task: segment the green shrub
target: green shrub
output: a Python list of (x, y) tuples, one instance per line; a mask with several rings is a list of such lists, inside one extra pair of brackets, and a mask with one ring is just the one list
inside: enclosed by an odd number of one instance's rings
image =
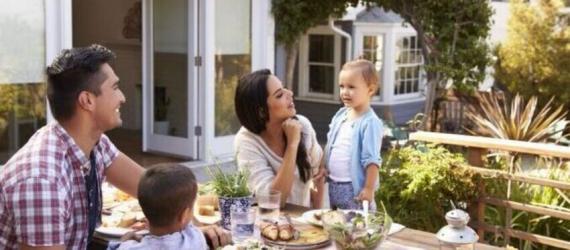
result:
[[(513, 210), (511, 222), (513, 229), (521, 231), (555, 238), (561, 240), (570, 241), (570, 221), (560, 219), (549, 216), (545, 216), (521, 211)], [(515, 182), (513, 182), (511, 188), (511, 194), (509, 200), (539, 206), (557, 209), (563, 211), (570, 211), (570, 202), (567, 197), (570, 195), (568, 191), (563, 191), (548, 187)], [(525, 174), (530, 176), (551, 179), (561, 181), (570, 181), (570, 173), (567, 166), (568, 162), (562, 162), (549, 158), (542, 157), (538, 159), (533, 169), (526, 170)], [(491, 196), (503, 199), (507, 199), (507, 181), (495, 178), (490, 178), (485, 180), (486, 186), (486, 193)], [(485, 217), (486, 223), (492, 225), (505, 226), (506, 219), (506, 209), (500, 207), (486, 206)], [(555, 248), (533, 243), (511, 237), (510, 244), (518, 249), (558, 249)], [(497, 156), (490, 159), (487, 166), (494, 169), (506, 169), (507, 162), (504, 157)], [(485, 236), (485, 240), (495, 245), (504, 245), (505, 241), (504, 237), (487, 231)]]
[(380, 188), (376, 195), (377, 205), (382, 201), (386, 206), (388, 212), (395, 221), (412, 228), (435, 232), (447, 223), (444, 218), (445, 213), (452, 209), (452, 202), (464, 210), (476, 198), (477, 192), (476, 185), (477, 181), (476, 174), (461, 166), (467, 163), (461, 154), (452, 153), (441, 146), (417, 144), (391, 151), (384, 157), (384, 161), (380, 171)]

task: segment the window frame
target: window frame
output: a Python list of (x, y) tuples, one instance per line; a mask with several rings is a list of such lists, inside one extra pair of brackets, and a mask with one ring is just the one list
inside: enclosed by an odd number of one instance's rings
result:
[[(394, 42), (394, 51), (396, 52), (394, 58), (394, 70), (393, 91), (390, 93), (395, 101), (407, 100), (424, 98), (423, 94), (425, 87), (425, 71), (423, 67), (425, 61), (422, 54), (422, 59), (420, 63), (398, 63), (398, 53), (413, 51), (409, 46), (400, 52), (397, 44), (399, 39), (407, 37), (416, 37), (415, 41), (416, 43), (416, 50), (419, 50), (421, 56), (421, 51), (417, 45), (417, 32), (409, 33), (405, 33), (401, 33), (396, 35)], [(414, 67), (420, 67), (418, 75), (418, 90), (414, 92), (407, 93), (401, 94), (396, 94), (396, 84), (399, 80), (398, 75), (399, 70), (405, 68), (412, 68)], [(406, 78), (406, 80), (416, 79), (414, 78)]]
[(386, 86), (387, 81), (385, 79), (384, 75), (387, 69), (387, 64), (388, 60), (387, 56), (388, 38), (388, 32), (382, 30), (374, 29), (366, 29), (362, 26), (355, 35), (355, 53), (354, 58), (358, 57), (364, 54), (364, 45), (365, 37), (377, 37), (381, 36), (383, 45), (381, 53), (382, 53), (382, 67), (378, 73), (379, 81), (378, 85), (380, 89), (379, 93), (377, 95), (373, 96), (371, 102), (374, 104), (384, 104), (386, 99), (385, 93), (387, 91)]
[[(298, 64), (299, 66), (298, 70), (299, 84), (298, 88), (299, 90), (299, 98), (316, 98), (324, 101), (328, 100), (339, 101), (339, 90), (336, 86), (338, 81), (338, 72), (340, 71), (341, 51), (341, 37), (330, 29), (330, 27), (323, 25), (310, 28), (301, 38), (300, 43)], [(309, 62), (309, 35), (329, 35), (334, 37), (334, 42), (333, 63), (314, 62), (314, 63)], [(334, 74), (333, 93), (329, 94), (310, 91), (309, 73), (309, 65), (334, 66)]]

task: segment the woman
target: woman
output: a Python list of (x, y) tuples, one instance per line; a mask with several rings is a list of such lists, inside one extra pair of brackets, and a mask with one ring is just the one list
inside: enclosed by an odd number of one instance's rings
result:
[(316, 139), (316, 134), (308, 119), (296, 114), (292, 92), (284, 88), (280, 80), (267, 69), (262, 69), (246, 75), (239, 80), (235, 96), (235, 110), (242, 127), (237, 133), (234, 143), (238, 165), (249, 170), (250, 176), (248, 181), (250, 189), (255, 193), (262, 190), (271, 189), (280, 191), (282, 205), (286, 202), (303, 206), (317, 208), (321, 208), (324, 181), (323, 172), (319, 168), (323, 155), (322, 150)]

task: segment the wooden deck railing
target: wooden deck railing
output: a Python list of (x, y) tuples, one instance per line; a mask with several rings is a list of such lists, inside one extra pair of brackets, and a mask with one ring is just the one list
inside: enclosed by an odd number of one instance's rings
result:
[[(565, 249), (570, 249), (570, 242), (542, 235), (534, 234), (512, 229), (512, 210), (518, 210), (558, 218), (565, 220), (570, 220), (570, 212), (551, 208), (522, 203), (510, 200), (510, 195), (508, 194), (506, 199), (502, 199), (488, 196), (484, 191), (484, 183), (481, 183), (479, 190), (480, 197), (478, 201), (477, 214), (477, 222), (473, 225), (476, 229), (482, 241), (485, 232), (491, 232), (504, 235), (507, 245), (511, 237)], [(570, 159), (570, 147), (558, 146), (559, 145), (527, 142), (474, 136), (428, 132), (416, 132), (410, 134), (410, 140), (460, 146), (477, 149), (474, 151), (489, 150), (506, 151), (511, 152)], [(531, 177), (506, 171), (488, 169), (469, 165), (468, 168), (484, 176), (491, 176), (509, 181), (509, 190), (512, 181), (520, 182), (555, 188), (560, 192), (560, 190), (570, 190), (570, 183), (563, 182), (549, 179)], [(506, 222), (504, 226), (486, 224), (484, 220), (485, 205), (491, 205), (506, 208)]]

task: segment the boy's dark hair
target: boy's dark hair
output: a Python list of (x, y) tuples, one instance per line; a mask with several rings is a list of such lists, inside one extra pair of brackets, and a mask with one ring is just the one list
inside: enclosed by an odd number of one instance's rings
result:
[(74, 115), (77, 98), (82, 91), (88, 91), (96, 95), (100, 95), (100, 87), (103, 81), (104, 76), (100, 71), (101, 65), (111, 62), (115, 58), (115, 54), (108, 49), (100, 45), (95, 44), (88, 47), (75, 48), (63, 50), (46, 70), (48, 86), (47, 94), (52, 113), (57, 121), (65, 121), (69, 119)]
[(192, 171), (187, 167), (178, 164), (164, 163), (149, 168), (144, 174), (140, 181), (138, 188), (138, 199), (142, 209), (151, 226), (158, 227), (163, 227), (168, 226), (175, 222), (177, 218), (186, 208), (192, 208), (197, 194), (197, 184), (196, 179)]
[[(261, 69), (245, 75), (239, 79), (235, 93), (234, 102), (236, 114), (242, 126), (248, 129), (251, 133), (259, 134), (266, 129), (266, 124), (269, 120), (269, 113), (267, 103), (268, 94), (267, 85), (268, 79), (272, 72), (268, 69)], [(311, 167), (309, 163), (304, 142), (304, 135), (301, 133), (301, 139), (299, 143), (296, 162), (302, 182), (305, 182), (311, 178)]]

